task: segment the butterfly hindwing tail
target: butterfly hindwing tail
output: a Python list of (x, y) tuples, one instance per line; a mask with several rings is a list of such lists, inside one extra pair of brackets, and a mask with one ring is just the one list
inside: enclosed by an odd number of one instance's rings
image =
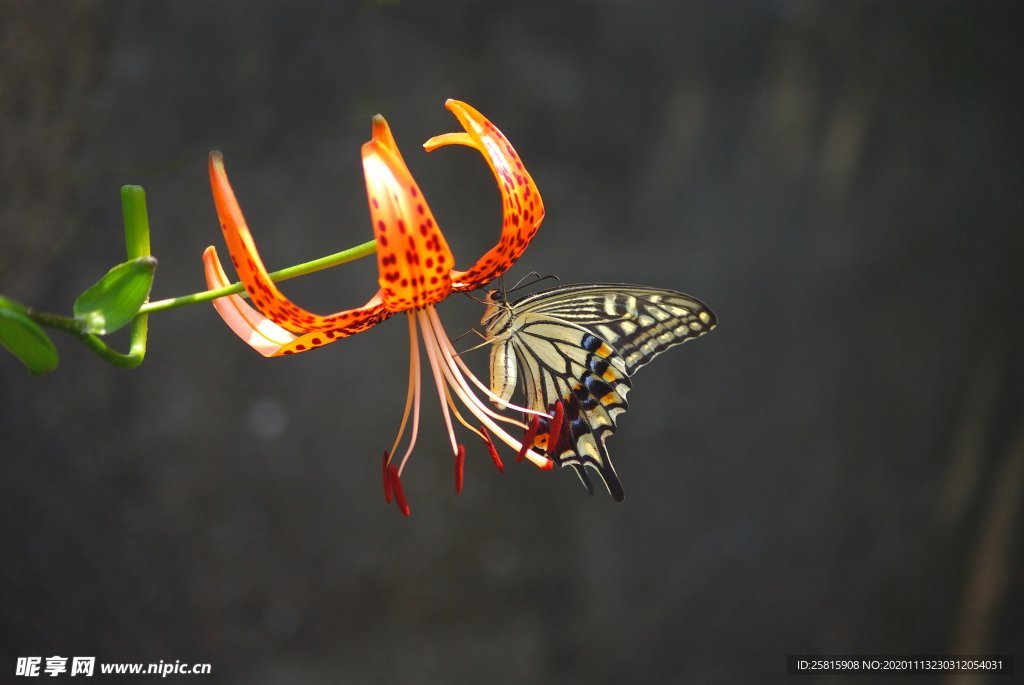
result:
[[(614, 500), (622, 501), (624, 492), (604, 442), (615, 431), (617, 418), (628, 409), (626, 398), (630, 385), (624, 362), (614, 350), (599, 337), (588, 333), (582, 335), (574, 355), (566, 357), (570, 373), (558, 376), (549, 375), (542, 384), (526, 382), (527, 394), (531, 405), (536, 392), (548, 411), (554, 414), (556, 401), (563, 403), (563, 416), (557, 437), (550, 436), (552, 420), (541, 418), (533, 444), (543, 450), (560, 466), (573, 466), (585, 487), (592, 493), (593, 489), (584, 467), (592, 468), (600, 477)], [(543, 374), (544, 368), (543, 363), (528, 375), (532, 378)]]

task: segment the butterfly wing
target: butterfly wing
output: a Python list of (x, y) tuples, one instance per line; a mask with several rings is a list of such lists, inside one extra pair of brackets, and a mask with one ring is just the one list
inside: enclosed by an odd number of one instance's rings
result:
[(532, 294), (512, 304), (514, 310), (544, 315), (585, 328), (615, 348), (625, 360), (628, 374), (632, 375), (662, 352), (707, 333), (717, 325), (717, 318), (709, 307), (696, 298), (676, 291), (624, 284), (583, 284), (556, 288)]
[(553, 427), (550, 419), (542, 417), (533, 442), (561, 466), (573, 466), (589, 492), (593, 490), (584, 468), (588, 465), (599, 474), (613, 498), (623, 500), (623, 490), (605, 446), (605, 440), (615, 429), (617, 419), (628, 407), (626, 398), (631, 386), (624, 360), (604, 341), (583, 329), (542, 315), (528, 312), (522, 315), (521, 325), (511, 341), (515, 353), (528, 407), (553, 412), (558, 401), (563, 403), (563, 418), (559, 427)]
[(587, 489), (593, 492), (584, 467), (597, 471), (613, 498), (619, 501), (625, 496), (604, 442), (615, 431), (618, 417), (628, 409), (626, 397), (631, 387), (629, 377), (663, 351), (711, 331), (718, 321), (710, 309), (696, 298), (674, 291), (619, 284), (586, 284), (561, 287), (534, 293), (512, 304), (511, 344), (514, 349), (528, 408), (553, 412), (556, 403), (562, 401), (564, 416), (557, 436), (551, 437), (551, 420), (541, 419), (534, 444), (547, 450), (548, 455), (561, 466), (573, 466)]

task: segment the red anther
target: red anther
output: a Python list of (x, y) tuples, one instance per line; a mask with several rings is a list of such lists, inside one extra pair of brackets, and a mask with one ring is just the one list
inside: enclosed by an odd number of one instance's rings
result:
[(389, 471), (389, 455), (388, 451), (384, 451), (382, 461), (382, 468), (383, 484), (385, 499), (387, 503), (390, 503), (392, 498), (392, 492), (391, 481)]
[(516, 463), (521, 462), (525, 457), (525, 455), (533, 445), (534, 438), (535, 438), (539, 428), (540, 417), (534, 413), (523, 439), (521, 448), (516, 457)]
[(564, 414), (564, 409), (562, 401), (558, 400), (555, 404), (554, 410), (554, 414), (550, 421), (550, 428), (546, 452), (550, 456), (553, 452), (559, 440)]
[(396, 502), (401, 512), (406, 516), (410, 516), (410, 510), (405, 497), (397, 467), (391, 464), (388, 468), (389, 478)]
[(456, 494), (460, 494), (463, 488), (464, 478), (465, 450), (463, 445), (459, 443), (457, 453), (455, 457), (455, 490)]
[(550, 471), (554, 469), (555, 465), (555, 461), (551, 459), (547, 459), (543, 465), (539, 467), (544, 471)]
[(483, 434), (485, 443), (489, 451), (491, 458), (499, 473), (504, 473), (504, 467), (496, 448), (488, 432), (482, 424), (479, 428)]

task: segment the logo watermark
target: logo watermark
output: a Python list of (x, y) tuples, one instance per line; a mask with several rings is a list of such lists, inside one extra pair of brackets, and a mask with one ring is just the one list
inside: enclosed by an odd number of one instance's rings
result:
[(17, 657), (14, 676), (28, 678), (45, 676), (54, 677), (64, 675), (72, 677), (91, 677), (98, 673), (104, 675), (158, 675), (163, 678), (172, 675), (209, 675), (212, 669), (210, 663), (184, 663), (179, 660), (172, 662), (161, 661), (154, 663), (98, 662), (95, 656), (77, 656), (67, 657), (56, 655), (48, 657), (34, 656)]

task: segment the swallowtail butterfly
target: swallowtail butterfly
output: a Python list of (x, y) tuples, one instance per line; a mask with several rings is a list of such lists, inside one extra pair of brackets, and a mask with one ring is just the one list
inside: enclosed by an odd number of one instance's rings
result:
[[(507, 402), (521, 382), (527, 408), (562, 415), (562, 419), (542, 417), (532, 425), (533, 444), (560, 466), (572, 466), (589, 492), (594, 491), (584, 467), (590, 467), (600, 476), (613, 499), (622, 501), (623, 489), (608, 454), (604, 441), (615, 431), (618, 417), (627, 410), (627, 395), (631, 387), (631, 376), (662, 352), (713, 330), (718, 321), (714, 313), (696, 298), (674, 291), (626, 284), (576, 284), (539, 291), (510, 303), (501, 289), (487, 292), (487, 308), (481, 322), (491, 346), (490, 379), (492, 392)], [(562, 412), (554, 411), (561, 400)]]

